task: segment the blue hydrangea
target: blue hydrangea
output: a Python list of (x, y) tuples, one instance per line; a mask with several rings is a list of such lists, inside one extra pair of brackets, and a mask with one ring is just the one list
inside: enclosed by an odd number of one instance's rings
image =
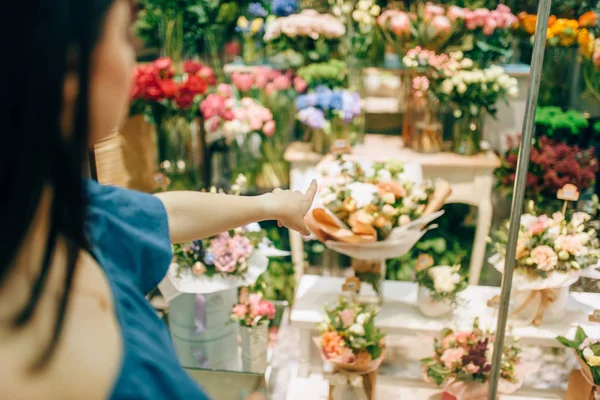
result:
[(215, 258), (214, 253), (210, 252), (212, 253), (208, 253), (205, 255), (203, 260), (205, 265), (209, 265), (210, 266), (214, 265), (214, 260)]
[(309, 107), (310, 106), (309, 101), (308, 95), (301, 95), (296, 98), (295, 102), (297, 110), (303, 110)]
[(267, 11), (260, 2), (254, 2), (249, 4), (248, 8), (248, 12), (251, 16), (264, 18), (268, 16), (268, 12)]
[(279, 17), (283, 17), (288, 16), (296, 12), (298, 8), (297, 0), (273, 0), (271, 4), (271, 9), (274, 14)]
[(330, 104), (330, 108), (334, 110), (340, 110), (343, 108), (344, 104), (342, 93), (338, 91), (334, 91), (331, 97)]

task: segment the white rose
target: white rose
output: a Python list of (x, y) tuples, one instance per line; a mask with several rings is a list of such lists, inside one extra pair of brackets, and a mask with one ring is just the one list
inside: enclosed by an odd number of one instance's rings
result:
[(508, 96), (512, 98), (517, 98), (519, 94), (519, 91), (517, 87), (514, 86), (508, 89)]
[(370, 9), (370, 14), (375, 17), (380, 15), (381, 11), (381, 7), (378, 5), (373, 5)]
[(473, 62), (471, 59), (467, 58), (463, 59), (462, 59), (461, 63), (461, 67), (466, 69), (474, 67), (473, 66)]
[(467, 90), (467, 87), (465, 83), (460, 83), (457, 88), (457, 92), (460, 94), (464, 94)]
[(356, 202), (358, 208), (362, 208), (371, 203), (373, 200), (376, 193), (379, 193), (379, 190), (377, 186), (370, 184), (358, 182), (354, 182), (347, 185), (347, 189), (350, 191), (350, 195)]
[(386, 216), (391, 216), (395, 215), (396, 211), (396, 209), (392, 206), (389, 204), (387, 204), (383, 206), (382, 209), (383, 214), (388, 215)]
[(443, 93), (449, 95), (452, 91), (454, 89), (454, 85), (452, 81), (453, 80), (447, 79), (442, 82), (442, 84), (441, 89)]
[(349, 332), (355, 335), (359, 336), (363, 336), (365, 335), (365, 331), (363, 326), (358, 324), (354, 324), (350, 327)]
[(385, 181), (389, 181), (392, 179), (392, 175), (390, 171), (386, 169), (380, 169), (377, 174), (379, 179), (379, 180), (385, 182)]
[(383, 202), (389, 204), (394, 204), (396, 200), (394, 195), (395, 194), (387, 192), (382, 198)]
[(362, 326), (363, 325), (366, 323), (370, 316), (368, 313), (362, 313), (358, 315), (356, 319), (356, 323)]
[(501, 86), (506, 88), (510, 81), (510, 77), (504, 73), (497, 78), (497, 83)]

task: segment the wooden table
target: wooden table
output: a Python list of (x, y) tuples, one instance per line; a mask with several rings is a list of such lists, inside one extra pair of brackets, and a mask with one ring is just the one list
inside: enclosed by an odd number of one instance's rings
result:
[[(424, 179), (440, 178), (449, 182), (453, 190), (452, 195), (447, 199), (447, 203), (463, 203), (477, 207), (477, 222), (470, 266), (469, 283), (474, 284), (479, 283), (492, 216), (492, 192), (494, 179), (493, 172), (500, 164), (498, 157), (490, 152), (472, 156), (463, 156), (452, 153), (421, 154), (403, 147), (401, 138), (395, 136), (375, 135), (366, 135), (365, 143), (354, 148), (349, 158), (361, 160), (384, 161), (395, 159), (407, 162), (417, 162), (422, 166)], [(317, 176), (316, 166), (323, 159), (322, 155), (312, 152), (309, 144), (297, 142), (289, 146), (285, 154), (285, 160), (290, 163), (290, 186), (292, 190), (306, 190), (311, 180)], [(303, 240), (300, 234), (290, 231), (292, 257), (295, 264), (297, 283), (303, 273)]]

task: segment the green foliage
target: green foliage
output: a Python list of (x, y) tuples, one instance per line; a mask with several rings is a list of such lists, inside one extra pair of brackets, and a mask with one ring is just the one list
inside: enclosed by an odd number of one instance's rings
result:
[[(564, 111), (559, 107), (549, 106), (547, 107), (538, 107), (535, 120), (536, 132), (536, 137), (546, 136), (551, 139), (572, 143), (579, 143), (585, 131), (589, 128), (590, 124), (588, 120), (580, 112), (573, 110)], [(594, 124), (594, 131), (596, 127)]]
[(345, 87), (347, 79), (347, 66), (345, 62), (335, 59), (333, 59), (326, 62), (318, 63), (313, 63), (301, 68), (297, 70), (297, 75), (307, 82), (308, 88), (313, 89), (321, 85), (332, 89)]

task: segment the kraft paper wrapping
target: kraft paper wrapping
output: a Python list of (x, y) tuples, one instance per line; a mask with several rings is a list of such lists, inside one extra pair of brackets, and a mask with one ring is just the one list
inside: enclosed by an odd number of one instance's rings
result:
[(156, 138), (155, 127), (147, 122), (142, 115), (136, 115), (129, 118), (124, 124), (119, 132), (123, 139), (122, 151), (125, 168), (129, 177), (128, 188), (150, 193), (156, 191), (156, 184), (153, 176), (158, 169), (157, 161)]

